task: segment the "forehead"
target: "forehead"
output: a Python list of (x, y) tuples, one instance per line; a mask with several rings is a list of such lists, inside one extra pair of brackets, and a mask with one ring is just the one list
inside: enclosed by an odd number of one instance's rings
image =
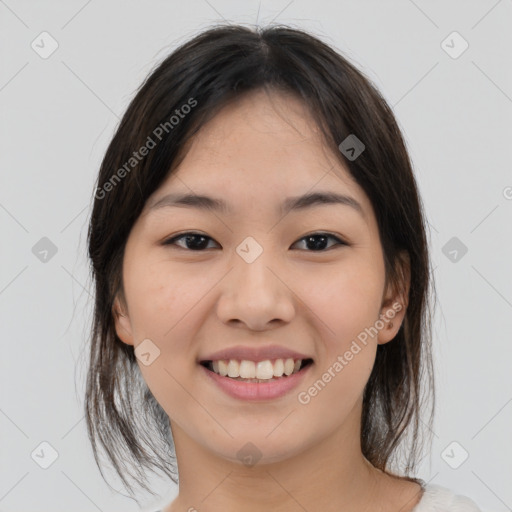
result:
[(364, 192), (354, 180), (335, 154), (325, 145), (321, 133), (302, 102), (294, 96), (275, 93), (269, 95), (264, 91), (257, 91), (245, 96), (224, 108), (195, 135), (183, 160), (148, 202), (149, 206), (153, 205), (165, 195), (171, 192), (210, 195), (223, 198), (236, 209), (255, 208), (260, 204), (282, 203), (284, 197), (298, 196), (319, 190), (332, 192), (352, 197), (362, 206), (363, 214), (367, 213), (371, 206)]

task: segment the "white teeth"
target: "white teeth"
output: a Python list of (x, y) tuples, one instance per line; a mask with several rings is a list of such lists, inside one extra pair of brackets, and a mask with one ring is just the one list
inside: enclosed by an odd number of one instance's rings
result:
[(273, 366), (270, 360), (265, 360), (257, 363), (256, 370), (256, 378), (259, 379), (270, 379), (274, 376), (273, 367)]
[(288, 376), (299, 371), (302, 363), (301, 359), (295, 360), (292, 357), (287, 359), (267, 360), (257, 362), (246, 360), (239, 361), (234, 359), (213, 361), (211, 367), (214, 372), (222, 376), (227, 376), (233, 378), (253, 379), (264, 380), (269, 380), (275, 377), (281, 377), (284, 375)]
[(281, 377), (284, 373), (284, 364), (282, 359), (279, 359), (274, 362), (274, 376), (277, 377)]
[[(218, 363), (218, 373), (222, 376), (227, 376), (228, 372), (228, 370), (227, 363), (223, 360), (219, 360)], [(213, 371), (215, 371), (215, 365), (213, 368)]]
[(230, 377), (235, 377), (233, 378), (239, 377), (239, 365), (238, 361), (234, 360), (229, 360), (227, 367), (228, 373), (226, 374)]
[(284, 374), (288, 376), (289, 375), (293, 372), (294, 368), (294, 360), (290, 358), (289, 358), (285, 360), (284, 365)]
[[(257, 374), (256, 366), (254, 362), (252, 361), (243, 360), (240, 364), (239, 369), (239, 376), (243, 378), (256, 378)], [(258, 376), (258, 378), (262, 378), (260, 377)]]

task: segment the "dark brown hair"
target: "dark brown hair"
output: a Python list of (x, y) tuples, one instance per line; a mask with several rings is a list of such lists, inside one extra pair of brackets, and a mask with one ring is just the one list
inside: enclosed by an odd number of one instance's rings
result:
[[(403, 285), (403, 253), (409, 257), (411, 282), (405, 318), (395, 339), (378, 347), (374, 368), (364, 391), (361, 437), (363, 455), (377, 468), (388, 472), (391, 459), (406, 441), (405, 466), (399, 471), (405, 476), (415, 469), (422, 437), (421, 409), (432, 402), (426, 425), (432, 425), (434, 396), (431, 345), (430, 263), (426, 235), (426, 222), (411, 164), (400, 130), (389, 106), (368, 78), (337, 51), (319, 39), (303, 31), (284, 26), (253, 28), (223, 24), (203, 32), (173, 51), (146, 79), (131, 102), (105, 154), (99, 173), (88, 234), (88, 245), (95, 291), (95, 302), (86, 390), (85, 408), (88, 432), (96, 461), (104, 477), (97, 449), (101, 446), (130, 494), (134, 494), (128, 477), (150, 492), (144, 470), (160, 471), (177, 482), (174, 447), (167, 416), (147, 387), (140, 373), (133, 347), (124, 343), (117, 337), (112, 308), (116, 293), (125, 304), (122, 283), (122, 262), (126, 241), (149, 196), (159, 187), (185, 155), (187, 141), (224, 106), (248, 92), (260, 89), (294, 94), (303, 101), (321, 130), (327, 147), (332, 150), (370, 199), (376, 216), (385, 260), (386, 280), (398, 287)], [(354, 160), (347, 159), (338, 147), (352, 133), (366, 145), (364, 151)], [(134, 161), (134, 152), (151, 145), (149, 138), (155, 143), (148, 153)]]

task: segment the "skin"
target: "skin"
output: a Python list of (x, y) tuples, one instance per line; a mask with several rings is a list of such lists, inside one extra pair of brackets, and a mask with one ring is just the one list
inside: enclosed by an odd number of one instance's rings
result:
[[(168, 415), (176, 447), (180, 481), (179, 495), (164, 511), (262, 511), (411, 511), (422, 495), (420, 485), (376, 470), (363, 456), (360, 444), (362, 394), (374, 363), (377, 345), (393, 341), (405, 314), (409, 279), (407, 272), (402, 295), (385, 284), (385, 269), (378, 227), (370, 200), (324, 143), (303, 104), (293, 96), (256, 91), (226, 107), (197, 133), (184, 160), (147, 202), (128, 239), (123, 262), (123, 280), (126, 302), (117, 296), (114, 307), (117, 334), (123, 342), (135, 346), (149, 338), (161, 353), (149, 366), (137, 361), (147, 385)], [(231, 398), (208, 380), (197, 360), (220, 349), (241, 345), (254, 346), (276, 344), (310, 355), (315, 360), (300, 388), (276, 399), (258, 403)], [(392, 309), (392, 303), (405, 306), (366, 345), (306, 406), (298, 402), (296, 394), (309, 388), (348, 349), (356, 336)], [(277, 209), (284, 198), (324, 189), (351, 196), (363, 206), (363, 216), (347, 205), (321, 205), (283, 215)], [(191, 207), (167, 207), (151, 210), (150, 206), (170, 192), (191, 192), (222, 198), (234, 209), (231, 213), (204, 211)], [(169, 246), (161, 242), (191, 230), (208, 236), (207, 249), (197, 250), (182, 239)], [(248, 264), (235, 250), (247, 236), (253, 237), (264, 250), (254, 262)], [(253, 467), (242, 464), (236, 453), (249, 441), (261, 452), (261, 458)], [(350, 245), (339, 245), (331, 238), (319, 249), (303, 240), (306, 235), (327, 231)]]

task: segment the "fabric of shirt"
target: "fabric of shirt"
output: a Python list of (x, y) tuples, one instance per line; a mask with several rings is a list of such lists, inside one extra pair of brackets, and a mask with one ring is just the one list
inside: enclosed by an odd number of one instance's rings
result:
[[(423, 494), (420, 500), (411, 512), (482, 512), (478, 506), (469, 498), (462, 495), (458, 495), (446, 488), (435, 484), (427, 484), (422, 486), (424, 490)], [(155, 512), (162, 512), (160, 510)]]
[(456, 494), (447, 488), (433, 484), (428, 484), (423, 486), (424, 492), (421, 499), (411, 512), (481, 512), (480, 508), (469, 498), (465, 496)]

